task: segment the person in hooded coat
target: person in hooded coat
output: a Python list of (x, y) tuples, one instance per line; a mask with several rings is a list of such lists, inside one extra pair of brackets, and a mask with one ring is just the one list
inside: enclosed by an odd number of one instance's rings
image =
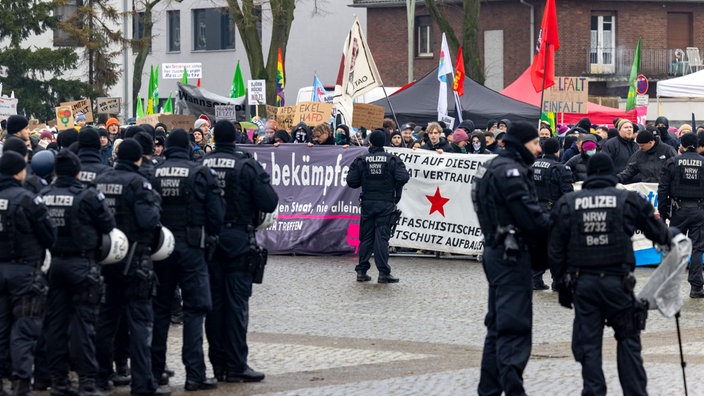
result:
[(660, 141), (667, 144), (671, 146), (676, 150), (678, 150), (680, 145), (680, 140), (676, 134), (668, 131), (669, 127), (669, 121), (667, 117), (663, 116), (658, 116), (655, 121), (655, 127), (657, 128), (658, 134), (660, 137)]
[(428, 124), (425, 132), (427, 138), (426, 143), (421, 146), (421, 149), (429, 150), (433, 150), (441, 154), (444, 152), (454, 152), (450, 144), (444, 136), (442, 127), (436, 122), (432, 122)]
[(295, 126), (292, 131), (293, 143), (309, 143), (311, 140), (311, 129), (305, 122), (301, 122)]
[(481, 131), (476, 131), (471, 133), (468, 146), (467, 147), (467, 152), (471, 154), (492, 154), (486, 148), (486, 139), (484, 135)]

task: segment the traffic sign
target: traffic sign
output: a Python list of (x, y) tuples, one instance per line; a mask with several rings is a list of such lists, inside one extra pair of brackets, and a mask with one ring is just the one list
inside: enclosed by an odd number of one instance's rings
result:
[(649, 96), (644, 94), (640, 94), (636, 95), (636, 105), (639, 106), (647, 106), (649, 103)]
[(647, 78), (643, 75), (642, 74), (637, 77), (636, 84), (636, 89), (637, 93), (642, 95), (647, 93), (649, 85), (648, 82)]

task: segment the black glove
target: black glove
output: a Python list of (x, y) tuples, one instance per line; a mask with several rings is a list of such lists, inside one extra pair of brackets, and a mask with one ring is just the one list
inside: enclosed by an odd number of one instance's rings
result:
[(560, 305), (568, 309), (572, 309), (573, 295), (572, 291), (564, 281), (565, 280), (561, 280), (556, 283), (555, 288), (558, 293), (558, 301)]

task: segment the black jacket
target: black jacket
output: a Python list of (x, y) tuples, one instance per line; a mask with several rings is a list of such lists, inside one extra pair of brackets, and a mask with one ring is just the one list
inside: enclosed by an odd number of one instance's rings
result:
[(610, 139), (602, 146), (602, 152), (611, 156), (615, 166), (615, 170), (617, 174), (625, 169), (632, 155), (639, 149), (634, 140), (627, 141), (619, 136), (615, 137)]
[(658, 183), (662, 169), (667, 160), (677, 155), (676, 151), (669, 145), (660, 142), (656, 140), (654, 146), (646, 152), (639, 150), (634, 153), (629, 160), (625, 169), (617, 175), (620, 183), (645, 182)]

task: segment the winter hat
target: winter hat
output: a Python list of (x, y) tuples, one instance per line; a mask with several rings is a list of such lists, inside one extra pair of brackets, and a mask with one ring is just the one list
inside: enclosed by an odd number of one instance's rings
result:
[(53, 139), (53, 136), (51, 132), (47, 130), (43, 130), (40, 135), (40, 139), (46, 139), (44, 138)]
[(688, 124), (682, 124), (679, 128), (677, 133), (681, 136), (683, 134), (687, 133), (692, 132), (692, 126)]
[(105, 124), (106, 128), (108, 128), (112, 125), (117, 125), (119, 128), (119, 121), (115, 118), (109, 118)]
[(392, 140), (394, 136), (397, 136), (402, 137), (402, 135), (400, 131), (399, 130), (395, 130), (395, 131), (391, 133), (390, 137), (391, 137)]
[(511, 125), (511, 121), (508, 119), (502, 119), (497, 123), (497, 127), (500, 124), (504, 124), (508, 129)]
[(143, 155), (149, 155), (153, 154), (154, 150), (154, 138), (145, 132), (140, 132), (135, 134), (134, 138), (141, 146)]
[(666, 125), (665, 126), (665, 127), (669, 127), (669, 121), (667, 117), (663, 116), (658, 116), (655, 121), (655, 125), (662, 124)]
[(349, 136), (350, 134), (349, 128), (348, 126), (344, 124), (339, 124), (336, 129), (342, 129), (344, 130), (346, 135)]
[(613, 175), (615, 174), (615, 170), (613, 161), (610, 156), (604, 153), (596, 153), (589, 159), (587, 169), (587, 175), (606, 174)]
[(539, 138), (539, 135), (536, 127), (530, 123), (526, 121), (519, 121), (511, 124), (508, 129), (507, 134), (516, 138), (520, 143), (524, 144), (534, 139)]
[(582, 151), (584, 152), (596, 149), (597, 148), (597, 144), (592, 141), (586, 141), (582, 143)]
[(118, 160), (124, 160), (132, 162), (138, 161), (142, 156), (142, 145), (133, 138), (126, 138), (120, 143), (117, 155)]
[(54, 168), (57, 176), (74, 176), (79, 173), (81, 168), (80, 163), (78, 156), (69, 150), (63, 149), (56, 155), (55, 160)]
[(619, 131), (625, 124), (630, 123), (632, 126), (633, 124), (630, 120), (624, 119), (619, 119), (616, 125), (616, 129)]
[(24, 158), (18, 153), (11, 151), (4, 153), (0, 159), (0, 173), (7, 175), (15, 175), (25, 169), (26, 165)]
[(100, 149), (100, 136), (97, 130), (90, 128), (83, 131), (79, 133), (78, 140), (79, 144), (81, 148), (89, 148)]
[(236, 130), (234, 126), (231, 121), (225, 120), (220, 120), (215, 124), (214, 131), (213, 135), (215, 143), (231, 143), (235, 141), (236, 137)]
[(464, 120), (459, 124), (457, 128), (459, 129), (463, 129), (467, 132), (470, 133), (474, 131), (475, 127), (475, 125), (473, 121), (469, 119), (465, 119), (467, 120)]
[(283, 143), (290, 143), (292, 138), (291, 137), (285, 130), (277, 130), (274, 135), (274, 139), (278, 139), (282, 140)]
[(591, 122), (589, 118), (585, 117), (581, 119), (580, 119), (577, 124), (576, 126), (582, 129), (587, 132), (589, 132), (591, 127)]
[(498, 122), (498, 121), (494, 119), (490, 119), (487, 124), (487, 128), (486, 129), (488, 130), (495, 126), (497, 126)]
[(696, 149), (698, 145), (698, 141), (697, 136), (693, 133), (684, 133), (680, 138), (680, 142), (682, 146), (683, 147), (688, 150)]
[[(172, 131), (167, 137), (165, 142), (167, 148), (176, 147), (185, 148), (183, 149), (188, 149), (189, 145), (189, 138), (187, 133), (183, 128), (179, 128)], [(164, 143), (162, 139), (162, 144)]]
[(149, 124), (140, 124), (139, 126), (141, 127), (143, 131), (145, 131), (153, 140), (153, 138), (155, 135), (155, 130), (153, 126)]
[(160, 123), (155, 124), (154, 128), (155, 130), (155, 134), (158, 134), (157, 128), (158, 129), (160, 128), (164, 130), (163, 131), (162, 133), (166, 133), (168, 130), (168, 128), (166, 124), (160, 122)]
[(12, 115), (7, 119), (6, 126), (8, 135), (11, 135), (21, 131), (26, 127), (27, 127), (29, 123), (27, 119), (23, 116), (19, 115)]
[(569, 129), (569, 127), (565, 125), (559, 125), (557, 129), (557, 131), (558, 135), (562, 135), (566, 133)]
[[(165, 139), (163, 135), (157, 135), (155, 138), (154, 146), (164, 146), (165, 144)], [(187, 134), (184, 129), (184, 131), (182, 132), (186, 133), (186, 140), (187, 138)]]
[(203, 124), (207, 124), (208, 122), (207, 120), (199, 118), (194, 123), (194, 130), (196, 129), (200, 129), (200, 128)]
[(453, 132), (452, 137), (454, 143), (458, 143), (464, 141), (468, 141), (469, 139), (468, 135), (465, 131), (465, 130), (460, 127), (459, 127)]
[(373, 147), (383, 147), (386, 142), (386, 138), (385, 133), (379, 130), (374, 130), (369, 136), (369, 141)]
[(100, 128), (96, 131), (98, 131), (99, 137), (109, 137), (109, 134), (107, 130), (103, 128)]
[(86, 116), (81, 112), (77, 112), (75, 118), (75, 122), (82, 121), (86, 121)]
[(648, 143), (654, 140), (653, 132), (646, 130), (639, 132), (637, 136), (636, 137), (636, 142), (640, 144), (643, 144)]
[(28, 154), (28, 149), (26, 143), (22, 139), (12, 136), (7, 138), (3, 146), (3, 153), (11, 151), (19, 154), (23, 157)]
[(542, 151), (546, 154), (554, 154), (560, 151), (560, 146), (559, 141), (555, 138), (547, 138), (543, 143), (542, 147)]

